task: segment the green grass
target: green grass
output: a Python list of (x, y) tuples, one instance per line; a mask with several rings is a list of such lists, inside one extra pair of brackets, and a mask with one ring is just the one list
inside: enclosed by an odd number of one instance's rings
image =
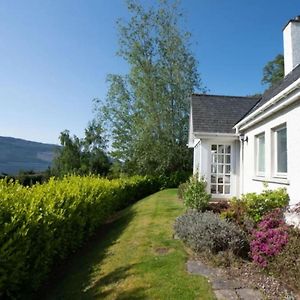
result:
[(42, 289), (41, 292), (44, 299), (188, 299), (214, 299), (210, 286), (205, 278), (188, 274), (185, 269), (187, 255), (181, 242), (172, 238), (173, 232), (172, 226), (175, 218), (183, 212), (182, 203), (177, 200), (175, 188), (162, 191), (144, 199), (120, 213), (119, 217), (114, 221), (104, 226), (86, 246), (54, 274), (56, 278), (52, 283)]

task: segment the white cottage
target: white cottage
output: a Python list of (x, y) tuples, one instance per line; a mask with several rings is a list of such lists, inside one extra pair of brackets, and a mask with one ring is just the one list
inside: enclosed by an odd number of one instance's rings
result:
[(194, 173), (198, 173), (206, 178), (208, 185), (208, 190), (215, 199), (224, 199), (250, 192), (262, 192), (264, 182), (268, 183), (269, 188), (286, 187), (290, 196), (292, 206), (300, 201), (300, 52), (300, 16), (288, 22), (283, 31), (284, 47), (285, 76), (283, 80), (265, 92), (260, 98), (223, 96), (202, 94), (192, 94), (191, 101), (189, 135), (189, 147), (194, 148)]

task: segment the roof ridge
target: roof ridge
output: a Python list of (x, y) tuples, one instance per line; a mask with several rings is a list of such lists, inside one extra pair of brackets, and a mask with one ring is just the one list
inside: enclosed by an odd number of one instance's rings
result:
[(259, 99), (262, 97), (260, 96), (238, 96), (224, 95), (212, 94), (208, 94), (192, 93), (192, 96), (206, 96), (215, 97), (232, 98), (238, 98), (255, 99)]

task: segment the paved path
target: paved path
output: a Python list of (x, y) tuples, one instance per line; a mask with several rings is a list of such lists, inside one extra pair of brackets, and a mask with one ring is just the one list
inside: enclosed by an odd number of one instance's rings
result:
[(211, 267), (204, 264), (199, 261), (189, 260), (187, 263), (187, 269), (189, 273), (199, 275), (205, 276), (211, 282), (215, 295), (218, 300), (259, 300), (264, 299), (262, 295), (258, 290), (248, 287), (240, 281), (235, 279), (230, 279), (225, 276), (221, 269)]

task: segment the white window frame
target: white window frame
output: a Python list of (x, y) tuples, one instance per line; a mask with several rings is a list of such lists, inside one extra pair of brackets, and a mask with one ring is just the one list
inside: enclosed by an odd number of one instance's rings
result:
[[(287, 173), (289, 172), (278, 172), (278, 167), (277, 160), (278, 162), (277, 154), (278, 156), (277, 149), (277, 135), (278, 131), (283, 130), (281, 129), (286, 129), (287, 132), (287, 127), (286, 123), (285, 123), (273, 128), (272, 129), (272, 137), (273, 141), (272, 145), (273, 149), (274, 150), (272, 159), (273, 177), (276, 178), (282, 178), (286, 179), (287, 177)], [(287, 165), (287, 160), (286, 163)], [(288, 169), (288, 164), (287, 167)]]
[[(266, 171), (266, 136), (265, 132), (258, 133), (260, 134), (255, 135), (255, 170), (256, 176), (261, 177), (265, 177)], [(265, 144), (264, 151), (264, 171), (259, 171), (259, 153), (260, 149), (259, 145), (259, 141), (262, 136), (264, 137)]]
[[(217, 151), (215, 154), (219, 157), (220, 153), (218, 152), (219, 146), (223, 146), (224, 148), (224, 159), (224, 163), (222, 163), (224, 169), (222, 173), (220, 173), (218, 167), (221, 164), (217, 163), (215, 164), (216, 168), (216, 172), (212, 172), (211, 169), (212, 165), (212, 155), (210, 161), (209, 168), (209, 192), (214, 196), (212, 197), (221, 198), (227, 198), (232, 196), (233, 194), (234, 183), (233, 182), (233, 163), (234, 147), (233, 143), (224, 142), (220, 141), (215, 141), (217, 142), (211, 143), (209, 145), (210, 153), (212, 154), (212, 146), (215, 145), (217, 146)], [(221, 174), (223, 175), (223, 183), (221, 184), (223, 187), (223, 193), (218, 193), (216, 189), (216, 193), (212, 193), (211, 190), (211, 186), (214, 185), (218, 188), (219, 183), (218, 182), (212, 183), (211, 180), (211, 176), (214, 174), (218, 179), (220, 175)], [(225, 178), (226, 174), (230, 176), (230, 183), (228, 184), (225, 183)], [(229, 165), (230, 167), (230, 172), (228, 173), (225, 172), (225, 168)], [(229, 193), (225, 193), (225, 186), (229, 186)], [(226, 146), (230, 146), (230, 153), (226, 152)], [(226, 157), (229, 156), (230, 158), (230, 163), (226, 163)]]

